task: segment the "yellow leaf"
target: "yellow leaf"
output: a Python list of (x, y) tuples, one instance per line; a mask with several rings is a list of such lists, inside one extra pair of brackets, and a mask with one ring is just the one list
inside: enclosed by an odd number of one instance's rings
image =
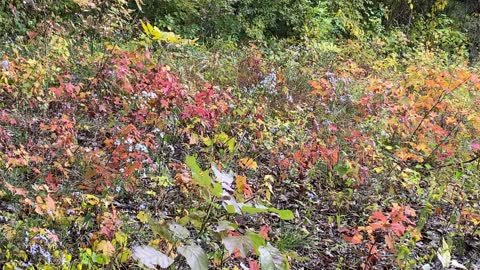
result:
[(115, 252), (115, 248), (110, 241), (102, 240), (101, 242), (97, 244), (96, 249), (97, 252), (101, 252), (105, 255), (108, 256), (112, 256)]
[(246, 168), (254, 170), (258, 169), (257, 168), (257, 164), (253, 159), (249, 158), (245, 157), (247, 158), (244, 158), (240, 159), (239, 163), (242, 168)]
[(8, 240), (12, 240), (14, 237), (16, 233), (15, 229), (6, 224), (5, 224), (0, 227), (0, 230), (6, 238)]
[(86, 196), (87, 202), (88, 204), (93, 205), (97, 205), (100, 201), (97, 197), (93, 195), (87, 194)]
[(121, 263), (125, 263), (130, 258), (131, 252), (130, 250), (125, 248), (118, 256), (120, 260)]
[(146, 192), (147, 195), (155, 196), (156, 194), (156, 192), (152, 190), (149, 190), (147, 191)]
[(430, 152), (430, 148), (427, 144), (423, 143), (422, 143), (415, 145), (415, 150), (420, 151), (422, 151), (427, 154)]
[(115, 239), (112, 241), (115, 241), (115, 244), (121, 245), (125, 245), (127, 243), (127, 239), (128, 237), (125, 233), (121, 232), (116, 232), (115, 235)]
[(137, 215), (137, 217), (142, 223), (146, 223), (148, 222), (150, 218), (148, 214), (147, 215), (144, 211), (140, 211)]

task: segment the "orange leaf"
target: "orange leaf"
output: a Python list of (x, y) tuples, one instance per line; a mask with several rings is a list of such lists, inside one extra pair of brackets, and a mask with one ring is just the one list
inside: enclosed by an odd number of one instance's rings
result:
[(18, 195), (26, 197), (27, 193), (28, 192), (24, 189), (15, 187), (12, 185), (6, 182), (4, 182), (5, 185), (7, 189), (15, 195)]
[(51, 211), (55, 211), (56, 207), (55, 202), (51, 196), (49, 195), (47, 195), (47, 197), (45, 199), (46, 210), (50, 212)]
[(392, 236), (389, 234), (385, 236), (385, 242), (390, 251), (394, 252), (394, 240), (393, 236)]

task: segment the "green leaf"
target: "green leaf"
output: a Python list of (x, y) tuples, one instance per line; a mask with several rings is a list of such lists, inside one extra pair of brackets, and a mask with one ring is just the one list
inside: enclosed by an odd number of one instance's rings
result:
[(277, 248), (271, 246), (268, 242), (267, 246), (265, 246), (259, 247), (259, 254), (260, 265), (262, 270), (283, 270), (288, 269), (288, 265), (286, 261)]
[(241, 257), (245, 258), (253, 248), (253, 244), (251, 239), (247, 236), (231, 236), (226, 238), (225, 237), (222, 241), (222, 245), (223, 243), (225, 247), (231, 255), (233, 253), (237, 250), (240, 252)]
[(246, 234), (250, 239), (252, 241), (253, 247), (257, 255), (259, 255), (259, 247), (264, 246), (265, 246), (266, 242), (264, 238), (260, 237), (257, 233), (251, 232), (247, 232)]
[(184, 256), (188, 264), (192, 270), (208, 270), (209, 262), (206, 254), (200, 246), (193, 244), (192, 245), (184, 246), (179, 247), (177, 250), (182, 256)]
[(222, 187), (220, 183), (216, 183), (213, 185), (212, 194), (218, 198), (221, 198), (223, 193), (223, 191)]
[(336, 165), (335, 165), (334, 169), (340, 176), (344, 175), (348, 173), (350, 168), (349, 167), (347, 164), (339, 163)]
[(186, 162), (187, 166), (191, 169), (193, 173), (197, 173), (198, 174), (202, 172), (201, 168), (198, 165), (194, 156), (187, 155), (186, 158)]
[(273, 207), (267, 208), (264, 206), (260, 205), (256, 206), (248, 205), (243, 205), (241, 208), (242, 212), (249, 214), (265, 213), (270, 212), (277, 214), (278, 214), (281, 219), (285, 220), (289, 220), (294, 219), (294, 215), (292, 211), (288, 210), (282, 210), (274, 208)]
[(231, 214), (235, 214), (236, 212), (235, 206), (233, 205), (226, 204), (225, 207), (225, 208), (227, 212), (227, 213)]
[(271, 207), (273, 208), (269, 208), (269, 211), (274, 213), (278, 214), (281, 219), (284, 220), (290, 220), (294, 219), (294, 215), (292, 211), (288, 210), (281, 210)]
[(187, 156), (186, 158), (186, 162), (187, 166), (191, 169), (192, 173), (192, 180), (196, 183), (203, 187), (210, 188), (212, 181), (208, 173), (208, 171), (203, 171), (199, 166), (196, 161), (196, 158), (193, 156)]
[(227, 142), (228, 150), (231, 153), (233, 153), (235, 149), (236, 140), (233, 138), (231, 139)]
[(265, 213), (269, 211), (269, 208), (263, 207), (257, 207), (249, 205), (245, 205), (240, 209), (245, 213), (250, 214)]
[(155, 236), (160, 236), (170, 241), (174, 241), (176, 239), (174, 239), (172, 231), (170, 230), (169, 229), (166, 224), (161, 224), (158, 222), (150, 221), (148, 224)]

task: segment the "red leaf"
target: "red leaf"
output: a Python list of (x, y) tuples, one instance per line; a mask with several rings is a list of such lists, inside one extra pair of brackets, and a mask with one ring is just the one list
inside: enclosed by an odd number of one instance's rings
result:
[(270, 229), (267, 225), (263, 225), (265, 226), (262, 226), (260, 231), (259, 234), (260, 237), (268, 241), (271, 239), (269, 237), (268, 234), (270, 230)]
[(384, 221), (384, 222), (388, 220), (387, 218), (382, 212), (378, 211), (376, 212), (374, 212), (370, 217), (370, 219), (375, 220), (377, 220)]
[(390, 226), (391, 230), (397, 234), (397, 236), (402, 236), (404, 234), (405, 230), (405, 226), (399, 223), (394, 223), (390, 224)]

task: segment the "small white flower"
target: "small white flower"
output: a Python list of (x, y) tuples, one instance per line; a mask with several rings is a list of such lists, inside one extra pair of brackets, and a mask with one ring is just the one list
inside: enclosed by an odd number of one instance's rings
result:
[(139, 143), (135, 145), (135, 149), (138, 151), (146, 153), (148, 153), (148, 148), (144, 145), (140, 143)]

